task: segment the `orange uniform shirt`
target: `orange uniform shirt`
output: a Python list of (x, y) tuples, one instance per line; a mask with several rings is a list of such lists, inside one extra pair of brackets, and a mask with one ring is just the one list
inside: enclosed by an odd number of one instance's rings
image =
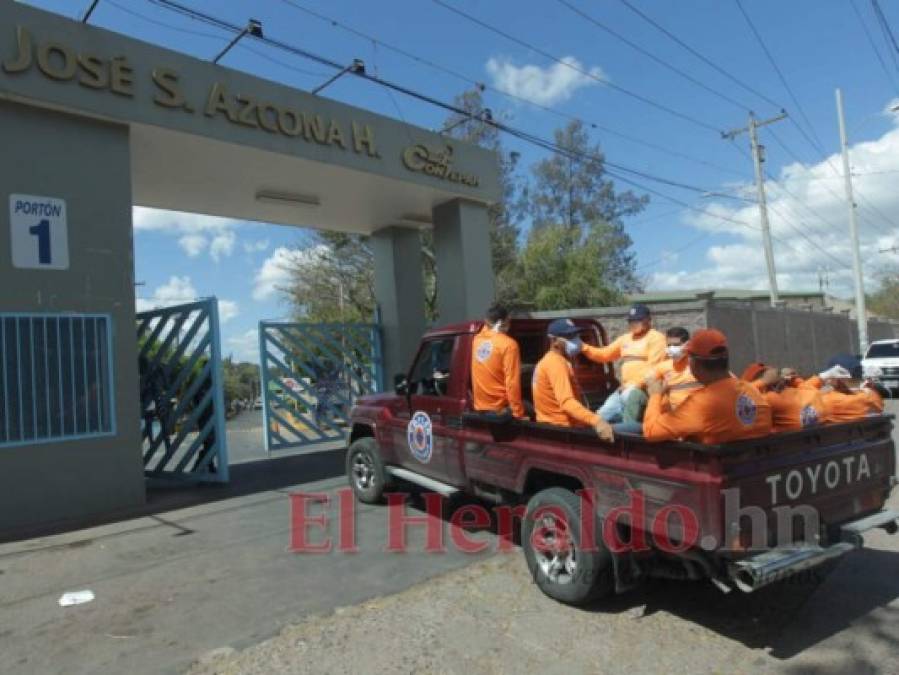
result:
[(566, 426), (594, 427), (600, 418), (582, 404), (582, 396), (571, 365), (567, 359), (557, 352), (549, 351), (538, 363), (534, 372), (532, 390), (537, 422)]
[[(824, 405), (826, 421), (833, 423), (853, 421), (867, 416), (881, 414), (884, 409), (884, 402), (879, 393), (873, 389), (866, 387), (848, 394), (832, 390), (821, 393)], [(804, 386), (819, 389), (824, 385), (820, 377), (815, 376), (806, 381)]]
[(509, 408), (516, 417), (522, 418), (526, 416), (522, 401), (520, 377), (521, 373), (520, 352), (517, 342), (506, 334), (494, 331), (485, 326), (473, 339), (472, 350), (472, 374), (473, 406), (475, 410), (487, 412), (501, 412)]
[(651, 329), (637, 339), (630, 333), (622, 335), (609, 345), (605, 347), (595, 347), (588, 345), (584, 345), (582, 354), (590, 360), (600, 364), (621, 360), (621, 385), (642, 386), (647, 375), (651, 373), (653, 368), (666, 360), (666, 337), (656, 329)]
[(675, 411), (664, 403), (660, 395), (651, 396), (645, 413), (643, 425), (644, 436), (651, 441), (684, 440), (710, 444), (716, 444), (742, 439), (763, 436), (771, 432), (772, 426), (771, 408), (761, 393), (753, 386), (734, 377), (728, 377), (703, 387), (692, 393)]
[(676, 408), (693, 392), (703, 387), (696, 379), (689, 367), (689, 359), (685, 358), (676, 363), (671, 359), (664, 360), (655, 370), (656, 377), (662, 380), (668, 388), (667, 398), (672, 409)]
[(826, 412), (827, 421), (835, 423), (852, 421), (873, 415), (882, 414), (884, 407), (883, 399), (874, 389), (864, 388), (859, 391), (847, 394), (836, 391), (823, 392), (822, 396)]
[(765, 397), (771, 407), (774, 428), (774, 432), (797, 430), (827, 421), (827, 412), (825, 402), (821, 392), (812, 387), (802, 386), (800, 387), (786, 387), (781, 392), (771, 391), (765, 393)]

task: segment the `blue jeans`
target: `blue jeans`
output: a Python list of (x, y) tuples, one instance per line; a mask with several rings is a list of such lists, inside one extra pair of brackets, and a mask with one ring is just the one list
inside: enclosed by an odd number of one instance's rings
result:
[(641, 423), (637, 422), (622, 422), (611, 425), (615, 434), (621, 433), (643, 435), (643, 428)]
[(597, 412), (602, 419), (611, 424), (624, 423), (641, 423), (647, 402), (647, 394), (640, 388), (630, 388), (626, 390), (618, 390), (609, 396)]

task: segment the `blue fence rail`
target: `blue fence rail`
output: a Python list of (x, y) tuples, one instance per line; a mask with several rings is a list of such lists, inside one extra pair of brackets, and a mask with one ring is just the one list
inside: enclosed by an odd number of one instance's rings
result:
[(0, 447), (62, 441), (115, 435), (115, 398), (112, 391), (112, 340), (110, 316), (101, 314), (60, 314), (0, 313)]
[(259, 333), (266, 449), (270, 451), (346, 439), (350, 408), (359, 396), (381, 391), (383, 380), (380, 330), (377, 325), (357, 323), (306, 323), (260, 322)]
[(153, 478), (187, 480), (201, 482), (227, 482), (229, 477), (220, 340), (217, 299), (209, 298), (197, 302), (137, 313), (143, 458), (146, 476)]

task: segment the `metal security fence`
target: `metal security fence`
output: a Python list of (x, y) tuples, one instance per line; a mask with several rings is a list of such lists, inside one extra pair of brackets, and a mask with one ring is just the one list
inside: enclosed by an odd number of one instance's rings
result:
[(0, 313), (0, 442), (0, 447), (88, 438), (115, 434), (115, 414), (112, 390), (112, 356), (111, 320), (108, 315), (68, 314), (26, 314)]
[(146, 475), (151, 478), (180, 479), (198, 482), (228, 482), (227, 440), (225, 430), (224, 400), (217, 299), (211, 298), (197, 302), (137, 313), (143, 457)]
[(260, 322), (259, 332), (266, 450), (270, 451), (345, 439), (350, 410), (357, 397), (380, 391), (383, 377), (380, 331), (375, 324), (319, 324)]

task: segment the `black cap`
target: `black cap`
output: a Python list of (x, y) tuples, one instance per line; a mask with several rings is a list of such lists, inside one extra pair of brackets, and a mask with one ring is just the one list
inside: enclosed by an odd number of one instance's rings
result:
[(567, 318), (553, 320), (549, 325), (547, 331), (547, 335), (554, 337), (568, 337), (579, 334), (580, 330), (571, 319)]
[(634, 304), (628, 312), (627, 319), (629, 321), (641, 321), (651, 318), (651, 312), (649, 307), (643, 304)]

